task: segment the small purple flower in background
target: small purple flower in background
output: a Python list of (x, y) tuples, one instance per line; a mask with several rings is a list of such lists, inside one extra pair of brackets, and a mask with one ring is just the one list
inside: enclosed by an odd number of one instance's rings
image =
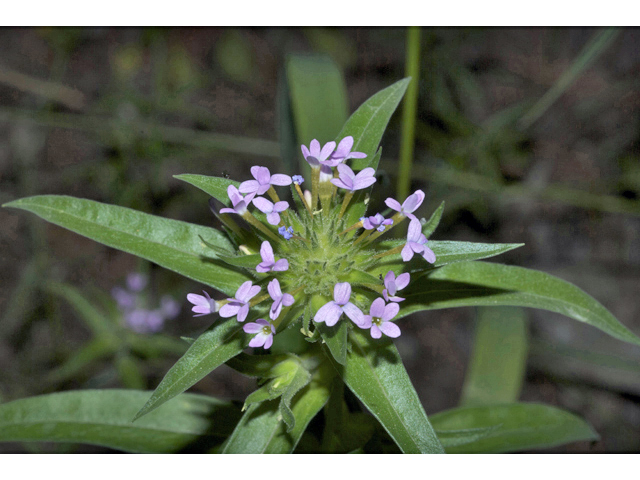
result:
[(260, 253), (261, 257), (263, 261), (257, 265), (256, 270), (257, 272), (264, 273), (271, 271), (286, 271), (289, 267), (289, 262), (285, 259), (280, 259), (276, 262), (271, 244), (267, 241), (264, 241), (261, 246)]
[(375, 228), (380, 232), (384, 232), (385, 228), (385, 225), (389, 225), (393, 224), (393, 219), (385, 219), (379, 212), (375, 216), (365, 217), (361, 217), (360, 220), (362, 222), (364, 230), (371, 230)]
[(224, 208), (220, 209), (220, 213), (234, 213), (242, 215), (247, 211), (247, 206), (251, 199), (243, 197), (235, 186), (229, 185), (227, 190), (228, 196), (232, 203), (233, 208)]
[(430, 263), (435, 263), (436, 257), (434, 253), (430, 248), (426, 246), (427, 240), (421, 229), (422, 227), (420, 221), (414, 218), (410, 223), (407, 236), (407, 242), (402, 250), (401, 255), (404, 261), (406, 262), (412, 259), (414, 253), (419, 253)]
[(222, 306), (219, 311), (220, 316), (226, 318), (232, 317), (236, 314), (238, 322), (244, 322), (249, 311), (249, 300), (255, 296), (262, 289), (256, 285), (254, 286), (251, 281), (245, 281), (238, 289), (235, 295), (235, 298), (228, 299), (229, 302)]
[(418, 190), (405, 199), (404, 203), (402, 205), (396, 200), (392, 198), (388, 198), (384, 201), (388, 207), (394, 210), (399, 212), (400, 214), (413, 220), (418, 220), (413, 213), (422, 203), (425, 197), (424, 191)]
[(292, 178), (293, 183), (297, 185), (301, 185), (304, 181), (304, 178), (300, 175), (293, 175)]
[(124, 315), (125, 323), (129, 328), (138, 333), (146, 334), (151, 333), (155, 333), (162, 330), (165, 318), (163, 316), (161, 312), (141, 309), (136, 309)]
[(294, 230), (293, 232), (293, 227), (291, 226), (287, 228), (284, 226), (282, 226), (278, 228), (278, 233), (283, 236), (286, 240), (290, 240), (293, 236)]
[(176, 317), (180, 311), (180, 304), (171, 297), (165, 294), (160, 301), (161, 305), (160, 310), (167, 319), (171, 319)]
[(126, 282), (129, 289), (133, 292), (139, 292), (143, 290), (147, 286), (148, 282), (148, 277), (141, 273), (137, 273), (136, 272), (128, 274)]
[(201, 316), (217, 312), (219, 309), (219, 305), (211, 298), (207, 292), (203, 290), (204, 296), (192, 293), (187, 294), (187, 300), (194, 305), (192, 308), (192, 312), (196, 313), (195, 317)]
[(311, 141), (309, 150), (305, 145), (301, 145), (301, 150), (306, 161), (314, 168), (318, 168), (320, 165), (328, 167), (335, 167), (342, 160), (333, 160), (329, 159), (336, 146), (336, 143), (332, 141), (325, 144), (321, 150), (319, 141), (315, 139)]
[(365, 158), (367, 155), (361, 152), (350, 152), (354, 142), (353, 136), (347, 136), (341, 140), (333, 154), (331, 154), (331, 160), (339, 160), (340, 162), (344, 162), (349, 159), (353, 158), (357, 159), (361, 158)]
[(396, 303), (390, 303), (385, 305), (385, 301), (381, 298), (376, 298), (373, 302), (370, 308), (370, 314), (364, 316), (363, 326), (360, 328), (370, 328), (372, 338), (377, 339), (381, 338), (383, 332), (387, 337), (395, 338), (399, 337), (401, 333), (399, 327), (394, 323), (389, 321), (399, 313), (399, 305)]
[(343, 312), (357, 325), (360, 326), (363, 324), (363, 314), (360, 309), (350, 302), (351, 290), (351, 285), (347, 282), (343, 283), (337, 283), (334, 288), (334, 300), (327, 303), (319, 309), (314, 317), (314, 322), (325, 322), (327, 326), (332, 326), (336, 324)]
[(273, 337), (276, 332), (275, 327), (267, 321), (263, 319), (257, 319), (256, 322), (251, 322), (244, 325), (243, 330), (247, 333), (251, 334), (258, 333), (250, 342), (249, 347), (263, 347), (266, 349), (270, 348), (273, 342)]
[(239, 192), (247, 194), (246, 199), (247, 203), (257, 195), (261, 195), (267, 192), (272, 185), (277, 186), (286, 186), (291, 184), (292, 180), (290, 176), (283, 174), (277, 174), (271, 175), (268, 168), (260, 166), (253, 166), (250, 170), (255, 180), (250, 180), (243, 182), (239, 185)]
[(276, 225), (280, 223), (280, 216), (279, 214), (289, 208), (289, 204), (285, 201), (281, 201), (274, 203), (268, 200), (263, 197), (255, 197), (253, 200), (253, 204), (261, 211), (267, 215), (267, 221), (272, 225)]
[(136, 303), (137, 295), (120, 287), (114, 287), (111, 291), (112, 297), (116, 300), (118, 307), (122, 310), (127, 310), (135, 308)]
[(384, 283), (385, 287), (382, 292), (385, 301), (390, 302), (400, 302), (406, 299), (395, 295), (396, 292), (405, 288), (409, 284), (410, 278), (410, 273), (402, 273), (396, 278), (394, 271), (389, 271), (384, 278)]
[(294, 302), (294, 297), (288, 293), (283, 294), (281, 290), (279, 282), (277, 279), (274, 279), (269, 282), (267, 289), (269, 294), (274, 301), (270, 310), (269, 315), (272, 320), (275, 320), (280, 314), (283, 306), (291, 306)]
[(339, 179), (331, 179), (331, 183), (338, 187), (345, 189), (351, 192), (369, 187), (376, 182), (375, 174), (375, 170), (370, 167), (364, 169), (356, 175), (351, 168), (343, 164), (339, 164), (337, 167), (339, 174)]

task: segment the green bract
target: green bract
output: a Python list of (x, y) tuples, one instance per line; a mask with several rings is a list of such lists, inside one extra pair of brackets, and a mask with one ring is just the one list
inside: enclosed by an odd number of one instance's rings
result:
[[(262, 290), (250, 299), (246, 324), (265, 318), (276, 330), (273, 348), (259, 355), (244, 353), (253, 337), (235, 318), (215, 318), (165, 376), (154, 392), (128, 391), (85, 391), (46, 395), (0, 405), (0, 441), (57, 441), (90, 443), (133, 452), (215, 451), (220, 453), (361, 452), (399, 450), (406, 453), (499, 452), (545, 447), (598, 437), (582, 419), (551, 406), (517, 403), (526, 353), (526, 339), (520, 307), (534, 307), (556, 312), (589, 324), (618, 339), (640, 345), (640, 339), (617, 321), (600, 303), (575, 286), (542, 272), (479, 261), (518, 247), (523, 244), (490, 244), (426, 240), (436, 229), (445, 205), (441, 205), (413, 236), (415, 256), (405, 262), (407, 239), (378, 238), (392, 229), (404, 237), (407, 215), (398, 213), (384, 232), (362, 229), (361, 217), (375, 215), (366, 207), (384, 199), (374, 186), (351, 191), (337, 188), (312, 164), (310, 201), (295, 183), (291, 190), (294, 200), (277, 225), (266, 221), (265, 214), (250, 207), (248, 215), (220, 214), (226, 232), (91, 201), (63, 196), (34, 196), (3, 205), (30, 211), (44, 219), (95, 240), (153, 262), (193, 280), (214, 289), (232, 298), (243, 284), (258, 285)], [(396, 295), (405, 298), (392, 322), (418, 311), (464, 306), (484, 307), (512, 306), (495, 317), (483, 310), (476, 344), (490, 345), (497, 337), (513, 343), (514, 349), (493, 348), (475, 351), (461, 406), (428, 418), (390, 337), (375, 339), (364, 328), (373, 301), (383, 295), (384, 277), (391, 272), (396, 276), (408, 273), (412, 281)], [(335, 142), (353, 136), (352, 151), (367, 154), (349, 161), (356, 173), (377, 166), (381, 155), (380, 140), (410, 81), (406, 78), (372, 96), (347, 120)], [(258, 387), (241, 406), (184, 392), (223, 363), (258, 380)], [(186, 174), (175, 177), (193, 185), (228, 207), (236, 207), (226, 193), (242, 184), (225, 178)], [(263, 273), (255, 269), (265, 259), (259, 252), (264, 241), (270, 243), (276, 260), (287, 259), (288, 269)], [(275, 277), (282, 292), (295, 298), (274, 319), (267, 288)], [(434, 251), (435, 262), (430, 263), (417, 252), (426, 245)], [(350, 285), (349, 296), (336, 294), (336, 285)], [(294, 104), (303, 104), (303, 90), (297, 89)], [(492, 350), (503, 351), (498, 367)], [(274, 203), (279, 200), (272, 186), (269, 192)], [(297, 122), (308, 130), (313, 122)], [(372, 415), (361, 411), (357, 398)], [(290, 71), (289, 81), (296, 80), (295, 69)], [(222, 307), (234, 303), (218, 298)], [(382, 325), (379, 314), (371, 325)], [(290, 228), (283, 237), (278, 228)], [(360, 318), (347, 303), (360, 310)], [(323, 307), (329, 314), (317, 316)]]

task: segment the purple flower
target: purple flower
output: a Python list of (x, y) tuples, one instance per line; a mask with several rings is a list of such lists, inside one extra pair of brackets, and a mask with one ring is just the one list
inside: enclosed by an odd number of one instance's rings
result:
[(305, 159), (313, 168), (318, 168), (320, 165), (328, 167), (334, 167), (343, 160), (332, 160), (330, 157), (336, 147), (336, 143), (332, 141), (325, 144), (321, 150), (319, 141), (315, 139), (311, 141), (309, 150), (305, 145), (301, 145), (302, 152)]
[(290, 176), (282, 174), (277, 174), (271, 175), (268, 168), (260, 166), (254, 166), (250, 169), (255, 180), (249, 180), (241, 183), (239, 187), (239, 192), (247, 194), (247, 203), (256, 195), (261, 195), (267, 192), (272, 185), (279, 186), (284, 186), (289, 185), (293, 182)]
[(180, 304), (171, 297), (165, 294), (161, 299), (161, 305), (160, 310), (164, 316), (168, 319), (175, 318), (179, 314), (180, 310)]
[(191, 311), (196, 313), (195, 317), (201, 316), (217, 312), (220, 306), (211, 298), (207, 292), (203, 290), (204, 296), (192, 293), (187, 294), (187, 300), (194, 305)]
[(404, 262), (411, 260), (414, 254), (415, 253), (419, 253), (430, 263), (435, 263), (436, 259), (434, 252), (430, 248), (426, 246), (427, 240), (424, 234), (422, 234), (420, 221), (415, 218), (411, 220), (408, 230), (407, 241), (401, 253)]
[(284, 226), (282, 226), (278, 228), (278, 233), (284, 237), (287, 241), (293, 237), (294, 230), (293, 232), (293, 227), (291, 226), (287, 228)]
[(394, 271), (389, 271), (386, 275), (384, 279), (384, 283), (385, 287), (382, 292), (384, 297), (385, 301), (390, 302), (400, 302), (406, 299), (395, 295), (397, 291), (405, 288), (408, 284), (410, 280), (410, 274), (406, 273), (400, 274), (396, 279)]
[(353, 136), (347, 136), (341, 140), (337, 147), (335, 151), (331, 156), (331, 160), (339, 160), (340, 162), (344, 162), (349, 159), (354, 158), (365, 158), (367, 155), (361, 152), (350, 152), (354, 142)]
[(376, 229), (382, 233), (385, 229), (385, 225), (389, 225), (393, 224), (393, 219), (385, 219), (379, 212), (375, 216), (365, 217), (361, 217), (360, 219), (362, 222), (364, 230), (369, 230)]
[(369, 187), (376, 182), (375, 174), (375, 170), (370, 167), (364, 169), (356, 175), (351, 168), (343, 164), (339, 164), (337, 167), (339, 174), (339, 179), (331, 179), (331, 183), (338, 187), (346, 189), (352, 192)]
[(237, 315), (237, 321), (242, 322), (245, 320), (249, 310), (249, 300), (255, 296), (261, 289), (258, 285), (253, 286), (251, 281), (245, 281), (238, 289), (235, 295), (235, 298), (229, 299), (229, 302), (222, 306), (219, 311), (220, 317), (228, 318)]
[(381, 298), (377, 298), (373, 302), (370, 308), (370, 314), (364, 316), (363, 326), (360, 328), (370, 328), (371, 336), (376, 339), (380, 338), (383, 332), (387, 336), (393, 338), (399, 337), (401, 333), (399, 327), (394, 323), (389, 321), (398, 314), (399, 306), (397, 303), (390, 303), (385, 305), (385, 301)]
[(257, 265), (256, 270), (258, 272), (263, 273), (271, 271), (286, 271), (289, 267), (289, 262), (285, 259), (280, 259), (276, 262), (275, 259), (272, 247), (268, 241), (264, 241), (261, 246), (260, 253), (261, 257), (263, 261)]
[(220, 213), (234, 213), (242, 215), (247, 211), (247, 206), (251, 200), (251, 198), (244, 198), (236, 187), (232, 185), (229, 185), (227, 191), (229, 198), (232, 202), (233, 208), (224, 208), (220, 209)]
[(356, 325), (361, 326), (363, 322), (363, 314), (360, 309), (350, 302), (351, 290), (351, 285), (347, 282), (342, 283), (337, 283), (334, 288), (334, 300), (327, 303), (318, 310), (314, 318), (314, 322), (325, 322), (327, 326), (332, 326), (337, 323), (342, 313), (345, 313)]
[(124, 315), (124, 319), (127, 326), (135, 332), (144, 334), (157, 332), (161, 330), (163, 326), (165, 318), (160, 312), (141, 309), (136, 309)]
[(392, 198), (388, 198), (384, 201), (388, 207), (394, 210), (399, 212), (400, 214), (413, 220), (417, 220), (413, 213), (422, 203), (425, 197), (424, 191), (418, 190), (408, 197), (406, 199), (402, 205), (396, 200)]
[(257, 319), (255, 323), (251, 322), (244, 325), (243, 330), (247, 333), (251, 334), (258, 333), (250, 342), (249, 347), (263, 347), (266, 349), (270, 348), (273, 342), (273, 337), (276, 332), (275, 327), (267, 321), (263, 319)]
[(272, 320), (276, 320), (281, 312), (283, 306), (291, 306), (294, 302), (294, 297), (288, 293), (283, 294), (281, 290), (279, 282), (277, 279), (272, 279), (269, 283), (267, 288), (270, 296), (274, 301), (270, 310), (269, 315)]
[(139, 292), (143, 290), (147, 285), (148, 281), (148, 277), (146, 275), (139, 273), (129, 273), (126, 282), (129, 289), (133, 292)]
[(136, 306), (137, 295), (126, 290), (120, 287), (114, 287), (111, 291), (112, 297), (117, 301), (118, 307), (122, 310), (127, 310), (132, 309)]
[(275, 203), (275, 204), (268, 200), (263, 197), (255, 197), (253, 200), (253, 204), (261, 211), (267, 215), (268, 222), (272, 225), (277, 225), (280, 221), (280, 213), (286, 210), (289, 206), (288, 202), (284, 201), (280, 201)]
[(292, 178), (293, 183), (297, 184), (298, 185), (302, 184), (304, 182), (304, 178), (300, 175), (294, 175)]

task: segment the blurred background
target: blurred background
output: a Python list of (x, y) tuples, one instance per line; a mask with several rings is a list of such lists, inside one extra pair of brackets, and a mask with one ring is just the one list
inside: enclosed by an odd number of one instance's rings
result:
[[(413, 134), (403, 121), (403, 103), (395, 114), (383, 139), (377, 203), (398, 192), (398, 183), (425, 191), (427, 197), (419, 213), (426, 218), (445, 200), (444, 218), (432, 239), (527, 244), (494, 260), (544, 271), (576, 284), (597, 299), (636, 335), (640, 335), (640, 78), (640, 31), (635, 29), (539, 28), (462, 29), (346, 28), (267, 29), (9, 28), (0, 29), (0, 203), (35, 194), (73, 195), (204, 225), (213, 225), (205, 194), (171, 176), (188, 172), (247, 180), (252, 164), (292, 174), (300, 169), (299, 144), (317, 138), (324, 142), (335, 138), (343, 120), (370, 96), (411, 73), (416, 90)], [(185, 294), (202, 290), (201, 285), (47, 223), (26, 212), (0, 208), (0, 402), (61, 390), (99, 388), (154, 388), (187, 346), (179, 337), (197, 336), (211, 321), (192, 317)], [(586, 418), (602, 436), (599, 442), (574, 444), (552, 450), (564, 452), (640, 452), (640, 349), (609, 337), (594, 328), (547, 311), (515, 309), (497, 315), (516, 317), (523, 372), (520, 401), (554, 404)], [(483, 311), (465, 308), (424, 312), (400, 321), (403, 335), (395, 342), (428, 414), (458, 405)], [(243, 400), (255, 384), (223, 365), (191, 390), (225, 399)], [(104, 451), (95, 447), (0, 443), (0, 451)], [(327, 119), (326, 129), (311, 131), (303, 119), (317, 114)], [(398, 166), (403, 148), (410, 167), (405, 179)]]

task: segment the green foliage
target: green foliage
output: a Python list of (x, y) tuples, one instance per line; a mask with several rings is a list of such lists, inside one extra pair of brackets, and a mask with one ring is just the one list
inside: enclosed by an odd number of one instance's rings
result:
[(509, 404), (457, 408), (432, 415), (431, 420), (439, 436), (448, 440), (443, 440), (447, 453), (497, 453), (524, 450), (546, 448), (577, 441), (593, 441), (599, 438), (590, 425), (575, 415), (555, 407), (537, 404), (515, 403)]

